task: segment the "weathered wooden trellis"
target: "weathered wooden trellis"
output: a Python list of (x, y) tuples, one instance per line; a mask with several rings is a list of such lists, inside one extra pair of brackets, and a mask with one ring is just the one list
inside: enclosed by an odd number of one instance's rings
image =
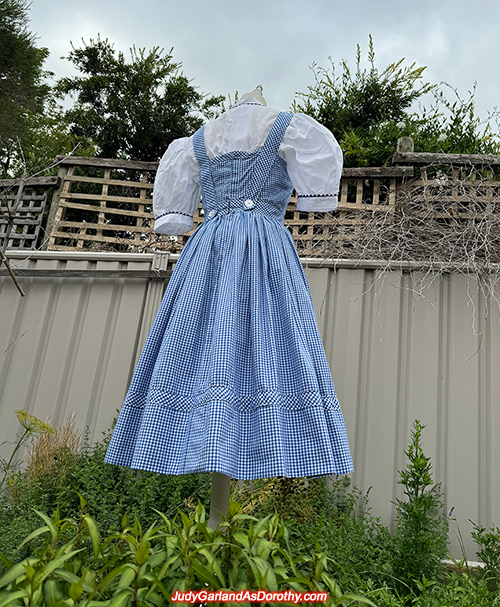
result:
[[(78, 157), (60, 159), (60, 185), (54, 196), (47, 230), (49, 234), (47, 248), (51, 250), (72, 250), (76, 249), (138, 251), (167, 250), (178, 253), (192, 232), (173, 238), (158, 237), (154, 234), (151, 196), (157, 163)], [(332, 214), (299, 212), (296, 208), (296, 197), (292, 197), (286, 211), (285, 224), (291, 231), (300, 255), (321, 254), (322, 243), (331, 238), (341, 239), (351, 243), (355, 241), (363, 224), (363, 214), (395, 209), (398, 188), (414, 172), (412, 167), (367, 167), (343, 170), (338, 212)], [(201, 205), (195, 213), (193, 232), (204, 220)]]
[(127, 250), (123, 245), (124, 241), (129, 251), (137, 251), (147, 236), (151, 233), (153, 224), (151, 192), (158, 163), (85, 157), (67, 157), (58, 159), (60, 184), (54, 194), (47, 226), (48, 240), (46, 248), (52, 250), (92, 249)]
[(411, 201), (415, 215), (426, 213), (428, 218), (430, 209), (432, 212), (432, 218), (444, 228), (449, 224), (475, 221), (490, 213), (500, 213), (500, 155), (460, 154), (398, 152), (393, 155), (393, 163), (412, 165), (412, 167), (420, 167), (420, 176), (409, 183), (403, 203)]
[(59, 184), (59, 177), (34, 177), (26, 179), (12, 179), (0, 180), (0, 248), (31, 250), (38, 246), (43, 215), (49, 192)]
[[(392, 159), (396, 166), (349, 168), (343, 170), (337, 211), (330, 213), (306, 213), (297, 211), (296, 198), (292, 197), (285, 214), (285, 225), (292, 233), (299, 255), (309, 257), (332, 256), (331, 241), (335, 240), (342, 257), (359, 258), (358, 244), (367, 224), (377, 217), (386, 219), (405, 205), (410, 205), (413, 216), (430, 217), (446, 231), (447, 225), (477, 221), (482, 213), (500, 213), (500, 156), (414, 153), (410, 151), (400, 152), (401, 146)], [(204, 220), (201, 205), (194, 214), (192, 232), (175, 237), (158, 236), (154, 232), (154, 220), (152, 210), (152, 190), (158, 163), (72, 156), (58, 158), (59, 173), (57, 178), (39, 178), (23, 182), (24, 193), (17, 217), (10, 221), (8, 248), (39, 248), (51, 250), (75, 250), (141, 252), (168, 251), (178, 254), (190, 235)], [(40, 225), (47, 196), (47, 188), (41, 193), (35, 187), (55, 187), (44, 237), (40, 237)], [(0, 247), (7, 235), (5, 217), (9, 209), (4, 201), (0, 221)], [(10, 206), (20, 191), (11, 189), (9, 201)], [(419, 174), (414, 178), (414, 167), (420, 167)]]

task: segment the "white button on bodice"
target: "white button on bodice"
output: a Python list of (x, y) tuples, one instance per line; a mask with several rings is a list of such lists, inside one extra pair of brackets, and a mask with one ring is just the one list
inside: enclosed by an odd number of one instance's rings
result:
[(215, 217), (216, 213), (217, 213), (216, 210), (212, 209), (208, 214), (208, 217), (211, 218)]
[(254, 204), (253, 200), (249, 199), (246, 199), (244, 203), (247, 208), (253, 208)]

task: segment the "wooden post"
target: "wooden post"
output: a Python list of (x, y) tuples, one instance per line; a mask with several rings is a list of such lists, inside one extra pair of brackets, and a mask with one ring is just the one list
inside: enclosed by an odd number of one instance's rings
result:
[(59, 183), (58, 188), (54, 191), (48, 216), (46, 230), (46, 234), (42, 245), (41, 250), (48, 250), (50, 245), (54, 243), (54, 239), (50, 237), (54, 227), (56, 214), (59, 206), (60, 196), (65, 185), (65, 178), (68, 172), (67, 166), (60, 166), (58, 172)]
[(397, 153), (403, 153), (414, 152), (414, 140), (410, 137), (402, 137), (398, 139), (397, 144)]
[(222, 520), (221, 518), (221, 514), (225, 516), (227, 514), (229, 505), (230, 491), (231, 478), (221, 473), (213, 472), (212, 477), (212, 485), (210, 511), (210, 517), (207, 525), (213, 529), (215, 529)]

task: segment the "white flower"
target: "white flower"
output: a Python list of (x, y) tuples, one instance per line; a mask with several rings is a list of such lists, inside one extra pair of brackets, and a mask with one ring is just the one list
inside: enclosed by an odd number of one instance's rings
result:
[(405, 123), (402, 121), (398, 121), (400, 122), (396, 123), (396, 127), (399, 129), (403, 129), (405, 127)]
[(437, 140), (439, 142), (447, 141), (446, 140), (447, 138), (445, 134), (443, 133), (441, 134), (440, 134)]

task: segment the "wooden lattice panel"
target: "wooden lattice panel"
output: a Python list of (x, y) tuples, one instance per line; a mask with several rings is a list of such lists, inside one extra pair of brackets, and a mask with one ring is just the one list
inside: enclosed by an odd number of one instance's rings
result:
[[(204, 220), (203, 211), (200, 205), (193, 218), (193, 228), (189, 233), (171, 237), (159, 236), (154, 233), (151, 195), (157, 163), (138, 162), (76, 157), (61, 160), (61, 186), (55, 195), (49, 224), (51, 228), (49, 248), (55, 250), (83, 249), (149, 252), (157, 250), (180, 251), (189, 237)], [(373, 168), (345, 169), (342, 178), (338, 210), (332, 213), (306, 213), (297, 211), (296, 198), (292, 198), (286, 210), (285, 225), (291, 232), (300, 255), (320, 255), (330, 239), (334, 238), (346, 243), (348, 249), (356, 239), (363, 225), (373, 213), (395, 209), (397, 185), (412, 172), (411, 168), (391, 167)]]
[(337, 211), (326, 213), (312, 213), (298, 212), (294, 206), (294, 198), (287, 209), (285, 223), (291, 230), (299, 255), (319, 257), (326, 255), (332, 250), (331, 241), (335, 239), (335, 250), (349, 252), (354, 252), (364, 226), (377, 214), (391, 213), (396, 209), (397, 191), (406, 177), (412, 174), (412, 170), (390, 167), (352, 168), (344, 169), (341, 181)]
[(488, 168), (454, 167), (426, 167), (421, 169), (419, 178), (412, 180), (407, 191), (405, 207), (407, 215), (419, 219), (427, 218), (438, 223), (444, 230), (466, 224), (470, 225), (489, 217), (500, 215), (500, 169)]
[(140, 162), (77, 157), (65, 159), (60, 174), (62, 187), (55, 193), (51, 215), (51, 231), (49, 248), (53, 250), (94, 249), (134, 251), (142, 250), (151, 235), (153, 222), (152, 207), (152, 197), (153, 182), (158, 163)]
[(33, 250), (40, 245), (42, 222), (47, 199), (48, 190), (55, 187), (58, 181), (57, 177), (41, 177), (24, 180), (16, 180), (12, 179), (0, 181), (0, 247), (4, 246), (7, 239), (6, 248), (11, 249)]

